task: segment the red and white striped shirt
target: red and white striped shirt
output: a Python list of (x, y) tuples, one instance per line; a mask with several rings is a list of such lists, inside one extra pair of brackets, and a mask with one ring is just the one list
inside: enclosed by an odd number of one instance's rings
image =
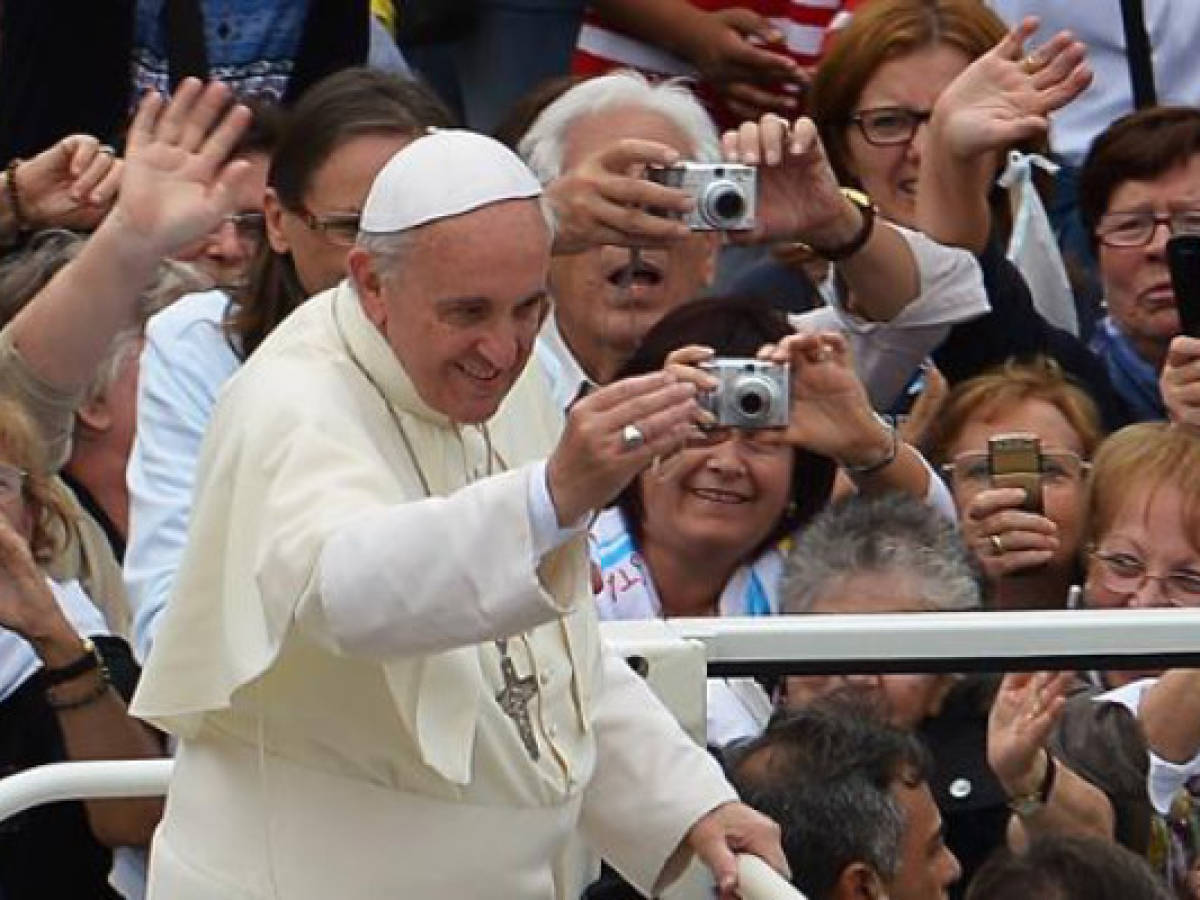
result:
[[(572, 72), (587, 76), (600, 75), (617, 68), (633, 68), (651, 77), (685, 77), (696, 79), (696, 90), (722, 128), (736, 124), (738, 120), (699, 78), (695, 66), (661, 48), (633, 37), (609, 24), (593, 9), (589, 8), (585, 13), (572, 61)], [(827, 32), (841, 26), (856, 0), (724, 0), (688, 0), (690, 5), (708, 11), (739, 7), (749, 9), (768, 19), (784, 35), (787, 54), (802, 67), (812, 67), (820, 60)]]

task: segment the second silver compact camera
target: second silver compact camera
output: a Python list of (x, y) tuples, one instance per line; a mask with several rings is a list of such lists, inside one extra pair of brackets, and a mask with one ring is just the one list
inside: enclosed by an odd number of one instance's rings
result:
[(681, 216), (681, 221), (694, 231), (732, 231), (754, 229), (756, 221), (757, 172), (754, 167), (740, 164), (683, 162), (673, 166), (648, 169), (647, 178), (663, 185), (684, 190), (694, 198), (695, 206), (693, 210)]
[(789, 369), (787, 365), (746, 358), (718, 358), (701, 364), (700, 368), (717, 378), (720, 382), (716, 390), (699, 394), (698, 403), (716, 417), (716, 426), (747, 430), (786, 427), (789, 422), (790, 409), (789, 386)]

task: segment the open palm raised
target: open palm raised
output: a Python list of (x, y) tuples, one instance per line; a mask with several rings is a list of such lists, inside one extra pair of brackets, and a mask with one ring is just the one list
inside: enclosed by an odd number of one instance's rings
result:
[(230, 104), (230, 89), (214, 81), (206, 86), (194, 78), (185, 79), (169, 103), (153, 91), (143, 97), (129, 131), (125, 166), (118, 201), (110, 217), (122, 228), (125, 238), (149, 254), (164, 257), (213, 230), (224, 216), (234, 211), (236, 190), (251, 171), (248, 162), (230, 160), (230, 154), (252, 117), (245, 106)]

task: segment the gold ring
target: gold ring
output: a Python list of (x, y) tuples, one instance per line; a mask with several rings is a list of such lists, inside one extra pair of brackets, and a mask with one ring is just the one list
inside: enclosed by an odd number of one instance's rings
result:
[(989, 535), (989, 541), (995, 556), (1000, 556), (1004, 554), (1005, 548), (1000, 535), (996, 534)]
[(1040, 62), (1034, 54), (1029, 54), (1022, 59), (1021, 63), (1021, 67), (1024, 72), (1031, 75), (1039, 71), (1042, 67)]

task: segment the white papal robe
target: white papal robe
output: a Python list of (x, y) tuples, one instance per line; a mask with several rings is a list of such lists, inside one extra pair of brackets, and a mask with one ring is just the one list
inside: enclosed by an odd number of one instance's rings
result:
[[(590, 875), (567, 848), (577, 834), (647, 892), (691, 823), (734, 795), (708, 754), (691, 743), (628, 666), (601, 653), (582, 533), (536, 561), (530, 517), (530, 477), (540, 477), (561, 421), (536, 366), (529, 366), (487, 428), (456, 426), (424, 404), (347, 283), (307, 302), (277, 329), (229, 384), (216, 410), (201, 458), (193, 526), (178, 580), (132, 710), (180, 737), (177, 767), (151, 854), (150, 895), (157, 900), (225, 898), (572, 898)], [(503, 684), (497, 638), (505, 637), (518, 676), (534, 678), (538, 690), (529, 708), (539, 753), (534, 761), (496, 697)]]

